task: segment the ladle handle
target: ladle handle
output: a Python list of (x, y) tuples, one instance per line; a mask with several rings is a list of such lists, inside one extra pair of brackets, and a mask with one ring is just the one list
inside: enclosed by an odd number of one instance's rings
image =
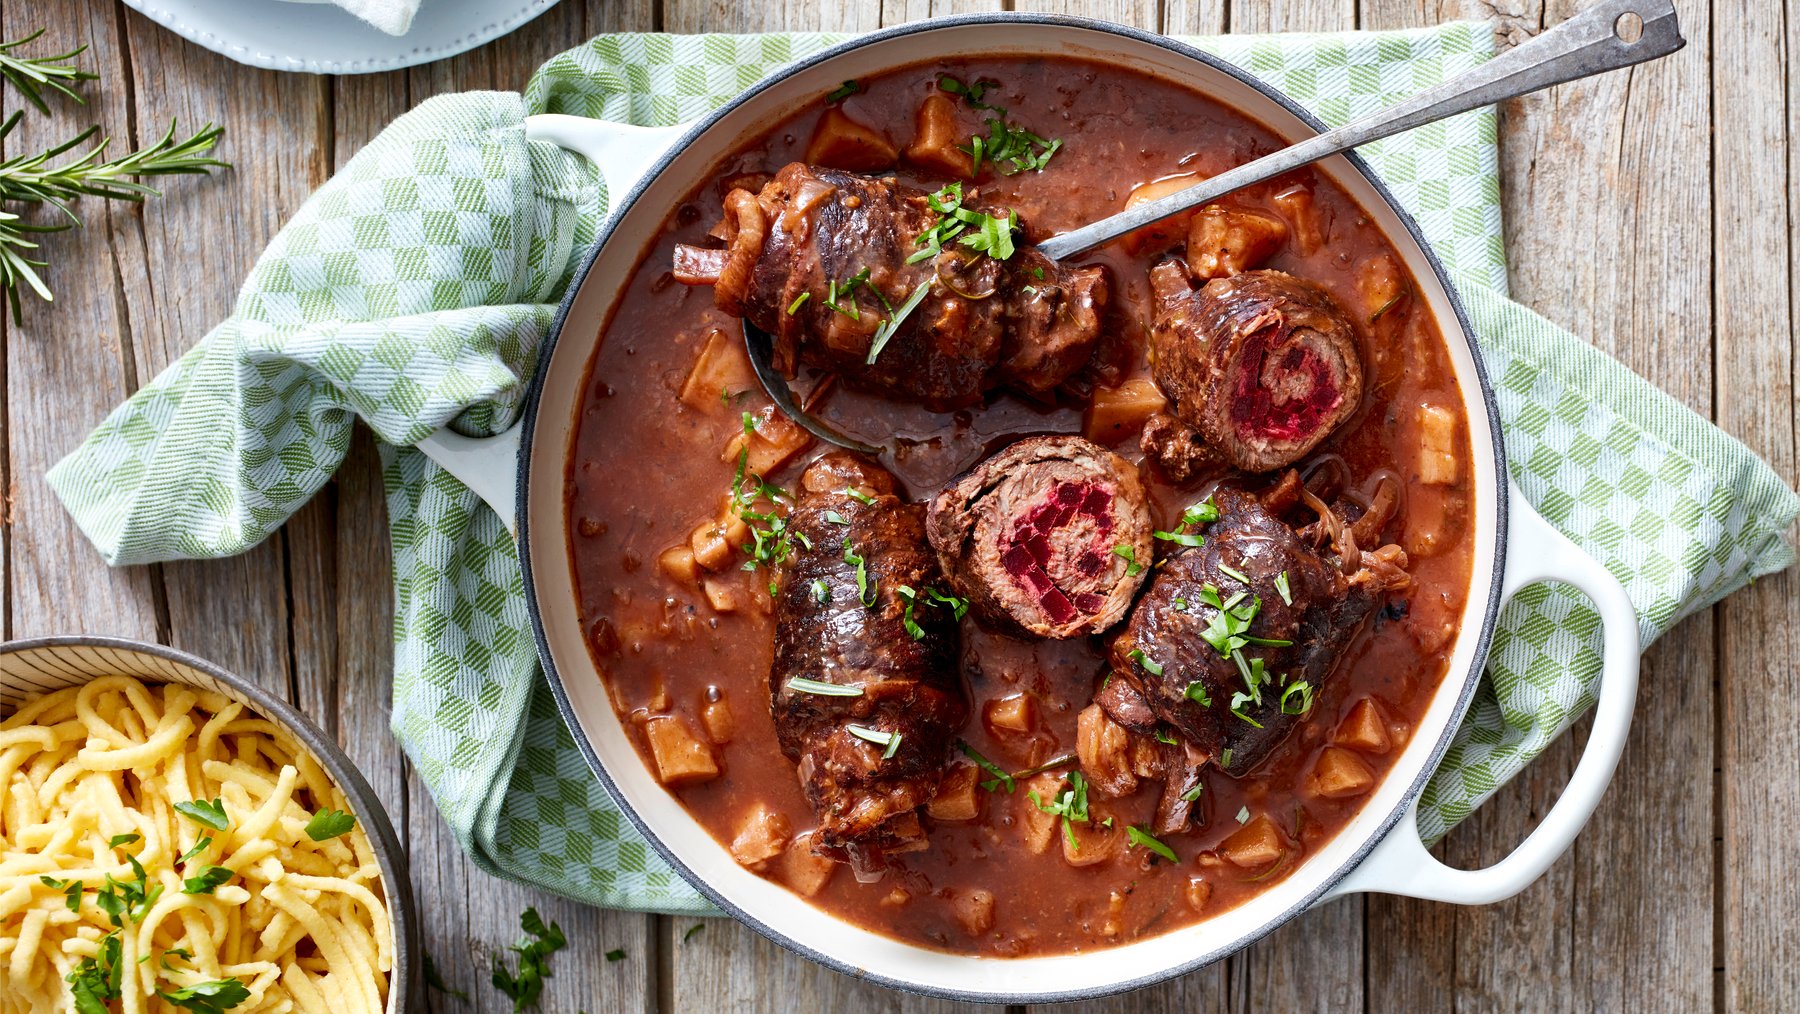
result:
[(1042, 242), (1040, 250), (1055, 260), (1069, 257), (1244, 187), (1365, 144), (1460, 113), (1570, 81), (1656, 59), (1679, 50), (1684, 46), (1672, 0), (1605, 0), (1479, 66), (1386, 109), (1232, 169), (1169, 196), (1130, 209)]

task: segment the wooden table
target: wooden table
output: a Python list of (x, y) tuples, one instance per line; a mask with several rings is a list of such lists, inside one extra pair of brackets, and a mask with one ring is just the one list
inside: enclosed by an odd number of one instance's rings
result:
[[(998, 6), (996, 0), (568, 0), (516, 34), (466, 55), (409, 71), (337, 79), (251, 70), (185, 42), (111, 0), (0, 0), (5, 38), (48, 25), (47, 47), (89, 44), (90, 104), (27, 120), (5, 147), (9, 156), (97, 121), (125, 144), (150, 141), (171, 119), (225, 124), (224, 156), (238, 167), (211, 180), (181, 180), (145, 209), (82, 205), (86, 230), (49, 238), (54, 307), (27, 300), (23, 326), (0, 322), (5, 372), (2, 554), (6, 637), (83, 632), (155, 638), (256, 676), (335, 732), (381, 794), (410, 849), (429, 953), (470, 1004), (432, 995), (431, 1009), (507, 1010), (486, 980), (491, 958), (517, 939), (519, 913), (529, 904), (567, 929), (572, 949), (555, 959), (544, 1011), (921, 1010), (948, 1006), (875, 988), (799, 960), (726, 920), (684, 940), (696, 920), (596, 911), (486, 877), (462, 857), (387, 729), (390, 670), (388, 550), (376, 454), (365, 432), (335, 482), (265, 545), (234, 559), (108, 570), (43, 484), (42, 473), (137, 385), (165, 367), (226, 313), (254, 257), (300, 202), (389, 120), (432, 94), (476, 88), (518, 89), (539, 62), (602, 31), (865, 30), (933, 14)], [(1772, 577), (1685, 622), (1646, 655), (1635, 733), (1608, 798), (1571, 854), (1521, 897), (1479, 909), (1359, 896), (1323, 907), (1232, 959), (1163, 986), (1091, 1006), (1096, 1010), (1773, 1009), (1800, 1004), (1800, 699), (1800, 600), (1793, 573)], [(1800, 13), (1773, 1), (1681, 0), (1688, 49), (1666, 61), (1510, 103), (1503, 115), (1504, 192), (1514, 295), (1618, 357), (1762, 453), (1790, 483), (1796, 480), (1796, 303), (1800, 301), (1800, 79), (1788, 71), (1800, 44)], [(1459, 17), (1492, 18), (1502, 40), (1520, 40), (1569, 14), (1568, 0), (1049, 0), (1041, 6), (1176, 33), (1399, 28)], [(1498, 860), (1554, 801), (1584, 738), (1578, 728), (1439, 846), (1448, 861), (1468, 867)]]

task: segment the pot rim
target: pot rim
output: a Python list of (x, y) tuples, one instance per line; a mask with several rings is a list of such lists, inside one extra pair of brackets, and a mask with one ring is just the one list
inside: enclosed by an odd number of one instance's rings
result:
[[(1279, 89), (1234, 64), (1171, 37), (1122, 24), (1069, 15), (998, 11), (928, 18), (859, 35), (781, 67), (694, 123), (611, 207), (572, 277), (542, 345), (533, 378), (526, 392), (518, 451), (515, 513), (525, 596), (538, 655), (560, 714), (587, 763), (618, 807), (663, 860), (721, 911), (780, 946), (837, 972), (904, 992), (949, 1000), (996, 1004), (1031, 1004), (1082, 1001), (1120, 994), (1177, 978), (1241, 951), (1310, 909), (1384, 840), (1416, 802), (1439, 767), (1469, 707), (1488, 658), (1501, 605), (1509, 527), (1509, 498), (1507, 461), (1497, 402), (1471, 319), (1444, 264), (1406, 208), (1360, 155), (1351, 150), (1340, 155), (1373, 189), (1396, 216), (1442, 286), (1455, 318), (1458, 335), (1468, 346), (1481, 399), (1485, 405), (1493, 451), (1495, 532), (1491, 576), (1480, 630), (1449, 721), (1433, 745), (1422, 768), (1394, 806), (1337, 867), (1306, 894), (1248, 934), (1147, 975), (1088, 987), (1002, 993), (943, 987), (883, 975), (827, 955), (778, 930), (726, 897), (681, 861), (623, 795), (583, 730), (554, 660), (538, 600), (538, 587), (533, 573), (529, 507), (534, 440), (542, 392), (570, 310), (603, 248), (652, 182), (684, 156), (691, 143), (719, 120), (757, 99), (770, 88), (815, 64), (887, 40), (943, 29), (995, 24), (1019, 23), (1097, 32), (1160, 47), (1238, 80), (1291, 114), (1316, 133), (1328, 129), (1324, 122)], [(560, 470), (566, 466), (560, 445), (546, 466)], [(946, 957), (994, 961), (947, 951)]]

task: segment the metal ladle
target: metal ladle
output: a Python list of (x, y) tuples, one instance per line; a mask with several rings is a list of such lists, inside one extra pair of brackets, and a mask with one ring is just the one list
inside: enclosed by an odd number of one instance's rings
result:
[[(1605, 0), (1485, 63), (1384, 110), (1231, 169), (1168, 196), (1123, 211), (1038, 244), (1037, 249), (1054, 260), (1063, 260), (1242, 188), (1360, 146), (1467, 111), (1571, 81), (1653, 60), (1680, 50), (1684, 45), (1672, 0)], [(773, 405), (805, 430), (826, 443), (874, 456), (882, 449), (852, 439), (801, 410), (786, 380), (772, 365), (773, 336), (745, 320), (743, 326), (746, 348), (755, 371)]]

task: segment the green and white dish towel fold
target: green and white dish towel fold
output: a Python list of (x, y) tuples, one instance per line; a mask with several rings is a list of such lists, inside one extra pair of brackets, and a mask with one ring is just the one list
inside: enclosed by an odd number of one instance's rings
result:
[[(476, 497), (410, 446), (446, 422), (469, 435), (496, 435), (514, 422), (555, 307), (605, 208), (605, 190), (582, 159), (522, 138), (522, 117), (546, 110), (660, 126), (701, 117), (775, 69), (840, 40), (836, 35), (784, 34), (755, 36), (604, 35), (547, 63), (523, 94), (476, 93), (436, 97), (395, 121), (306, 202), (258, 261), (230, 317), (120, 408), (48, 475), (54, 490), (111, 564), (232, 555), (262, 541), (332, 477), (360, 417), (380, 438), (391, 527), (396, 606), (393, 728), (459, 840), (483, 869), (595, 904), (676, 912), (705, 912), (709, 905), (650, 850), (586, 768), (537, 665), (514, 542)], [(1784, 536), (1800, 500), (1747, 449), (1586, 343), (1506, 298), (1493, 110), (1479, 111), (1365, 148), (1365, 155), (1418, 220), (1455, 277), (1473, 317), (1498, 396), (1513, 476), (1538, 510), (1625, 583), (1648, 644), (1678, 620), (1795, 558)], [(1421, 808), (1424, 832), (1436, 839), (1523, 767), (1592, 704), (1598, 673), (1598, 622), (1580, 598), (1552, 586), (1531, 588), (1503, 616), (1484, 684)], [(1411, 95), (1493, 55), (1488, 26), (1454, 23), (1423, 31), (1196, 39), (1194, 43), (1258, 74), (1336, 125)]]

